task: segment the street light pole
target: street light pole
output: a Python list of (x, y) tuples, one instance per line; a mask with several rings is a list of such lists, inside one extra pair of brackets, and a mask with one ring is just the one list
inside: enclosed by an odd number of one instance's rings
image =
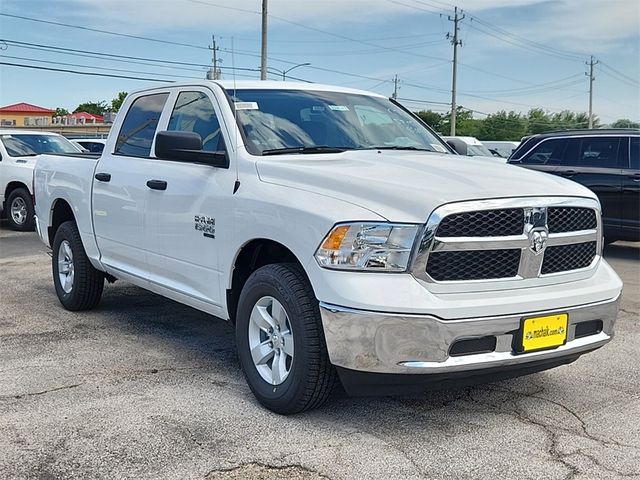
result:
[(284, 70), (281, 71), (282, 75), (282, 80), (285, 81), (286, 81), (286, 74), (293, 70), (293, 69), (304, 66), (308, 66), (312, 64), (308, 62), (304, 63), (302, 63), (294, 66), (288, 69)]

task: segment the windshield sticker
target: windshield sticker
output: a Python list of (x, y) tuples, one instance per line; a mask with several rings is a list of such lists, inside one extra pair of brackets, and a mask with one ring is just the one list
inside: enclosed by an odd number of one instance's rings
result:
[(259, 110), (259, 107), (257, 102), (235, 102), (235, 106), (236, 110)]
[(328, 107), (330, 110), (337, 111), (349, 111), (349, 109), (347, 106), (341, 105), (328, 105)]
[(313, 106), (312, 109), (312, 111), (321, 111), (319, 112), (325, 111), (325, 107), (321, 106)]

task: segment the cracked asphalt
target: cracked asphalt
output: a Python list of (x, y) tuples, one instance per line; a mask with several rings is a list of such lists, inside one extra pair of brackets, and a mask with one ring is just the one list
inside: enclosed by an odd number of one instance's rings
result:
[(257, 405), (244, 381), (236, 359), (233, 331), (227, 323), (122, 282), (107, 286), (100, 306), (92, 312), (74, 313), (63, 310), (55, 297), (48, 255), (34, 234), (10, 232), (3, 223), (0, 227), (0, 478), (56, 479), (67, 478), (270, 479), (424, 479), (597, 479), (640, 478), (640, 244), (616, 243), (604, 253), (626, 284), (614, 342), (570, 365), (518, 379), (469, 388), (390, 398), (350, 398), (340, 393), (323, 409), (291, 417), (274, 415)]

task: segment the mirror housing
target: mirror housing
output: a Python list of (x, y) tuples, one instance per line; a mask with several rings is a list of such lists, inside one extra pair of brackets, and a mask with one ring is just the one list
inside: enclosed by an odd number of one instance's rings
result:
[(157, 158), (174, 161), (205, 164), (220, 168), (229, 168), (229, 160), (226, 151), (204, 151), (202, 145), (202, 139), (199, 134), (193, 132), (177, 131), (162, 131), (157, 133), (155, 143), (155, 154)]
[(451, 139), (447, 139), (446, 142), (454, 151), (460, 155), (462, 155), (467, 156), (468, 152), (467, 144), (464, 142), (458, 139), (453, 138)]

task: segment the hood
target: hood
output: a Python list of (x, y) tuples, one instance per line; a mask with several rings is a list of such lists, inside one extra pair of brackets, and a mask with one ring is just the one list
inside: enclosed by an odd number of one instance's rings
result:
[(434, 209), (443, 204), (458, 201), (513, 197), (538, 196), (564, 196), (596, 198), (594, 194), (577, 183), (550, 174), (532, 171), (522, 167), (470, 157), (414, 152), (380, 151), (349, 151), (336, 155), (317, 154), (261, 157), (256, 164), (261, 181), (309, 191), (352, 203), (375, 212), (390, 221), (423, 223)]

